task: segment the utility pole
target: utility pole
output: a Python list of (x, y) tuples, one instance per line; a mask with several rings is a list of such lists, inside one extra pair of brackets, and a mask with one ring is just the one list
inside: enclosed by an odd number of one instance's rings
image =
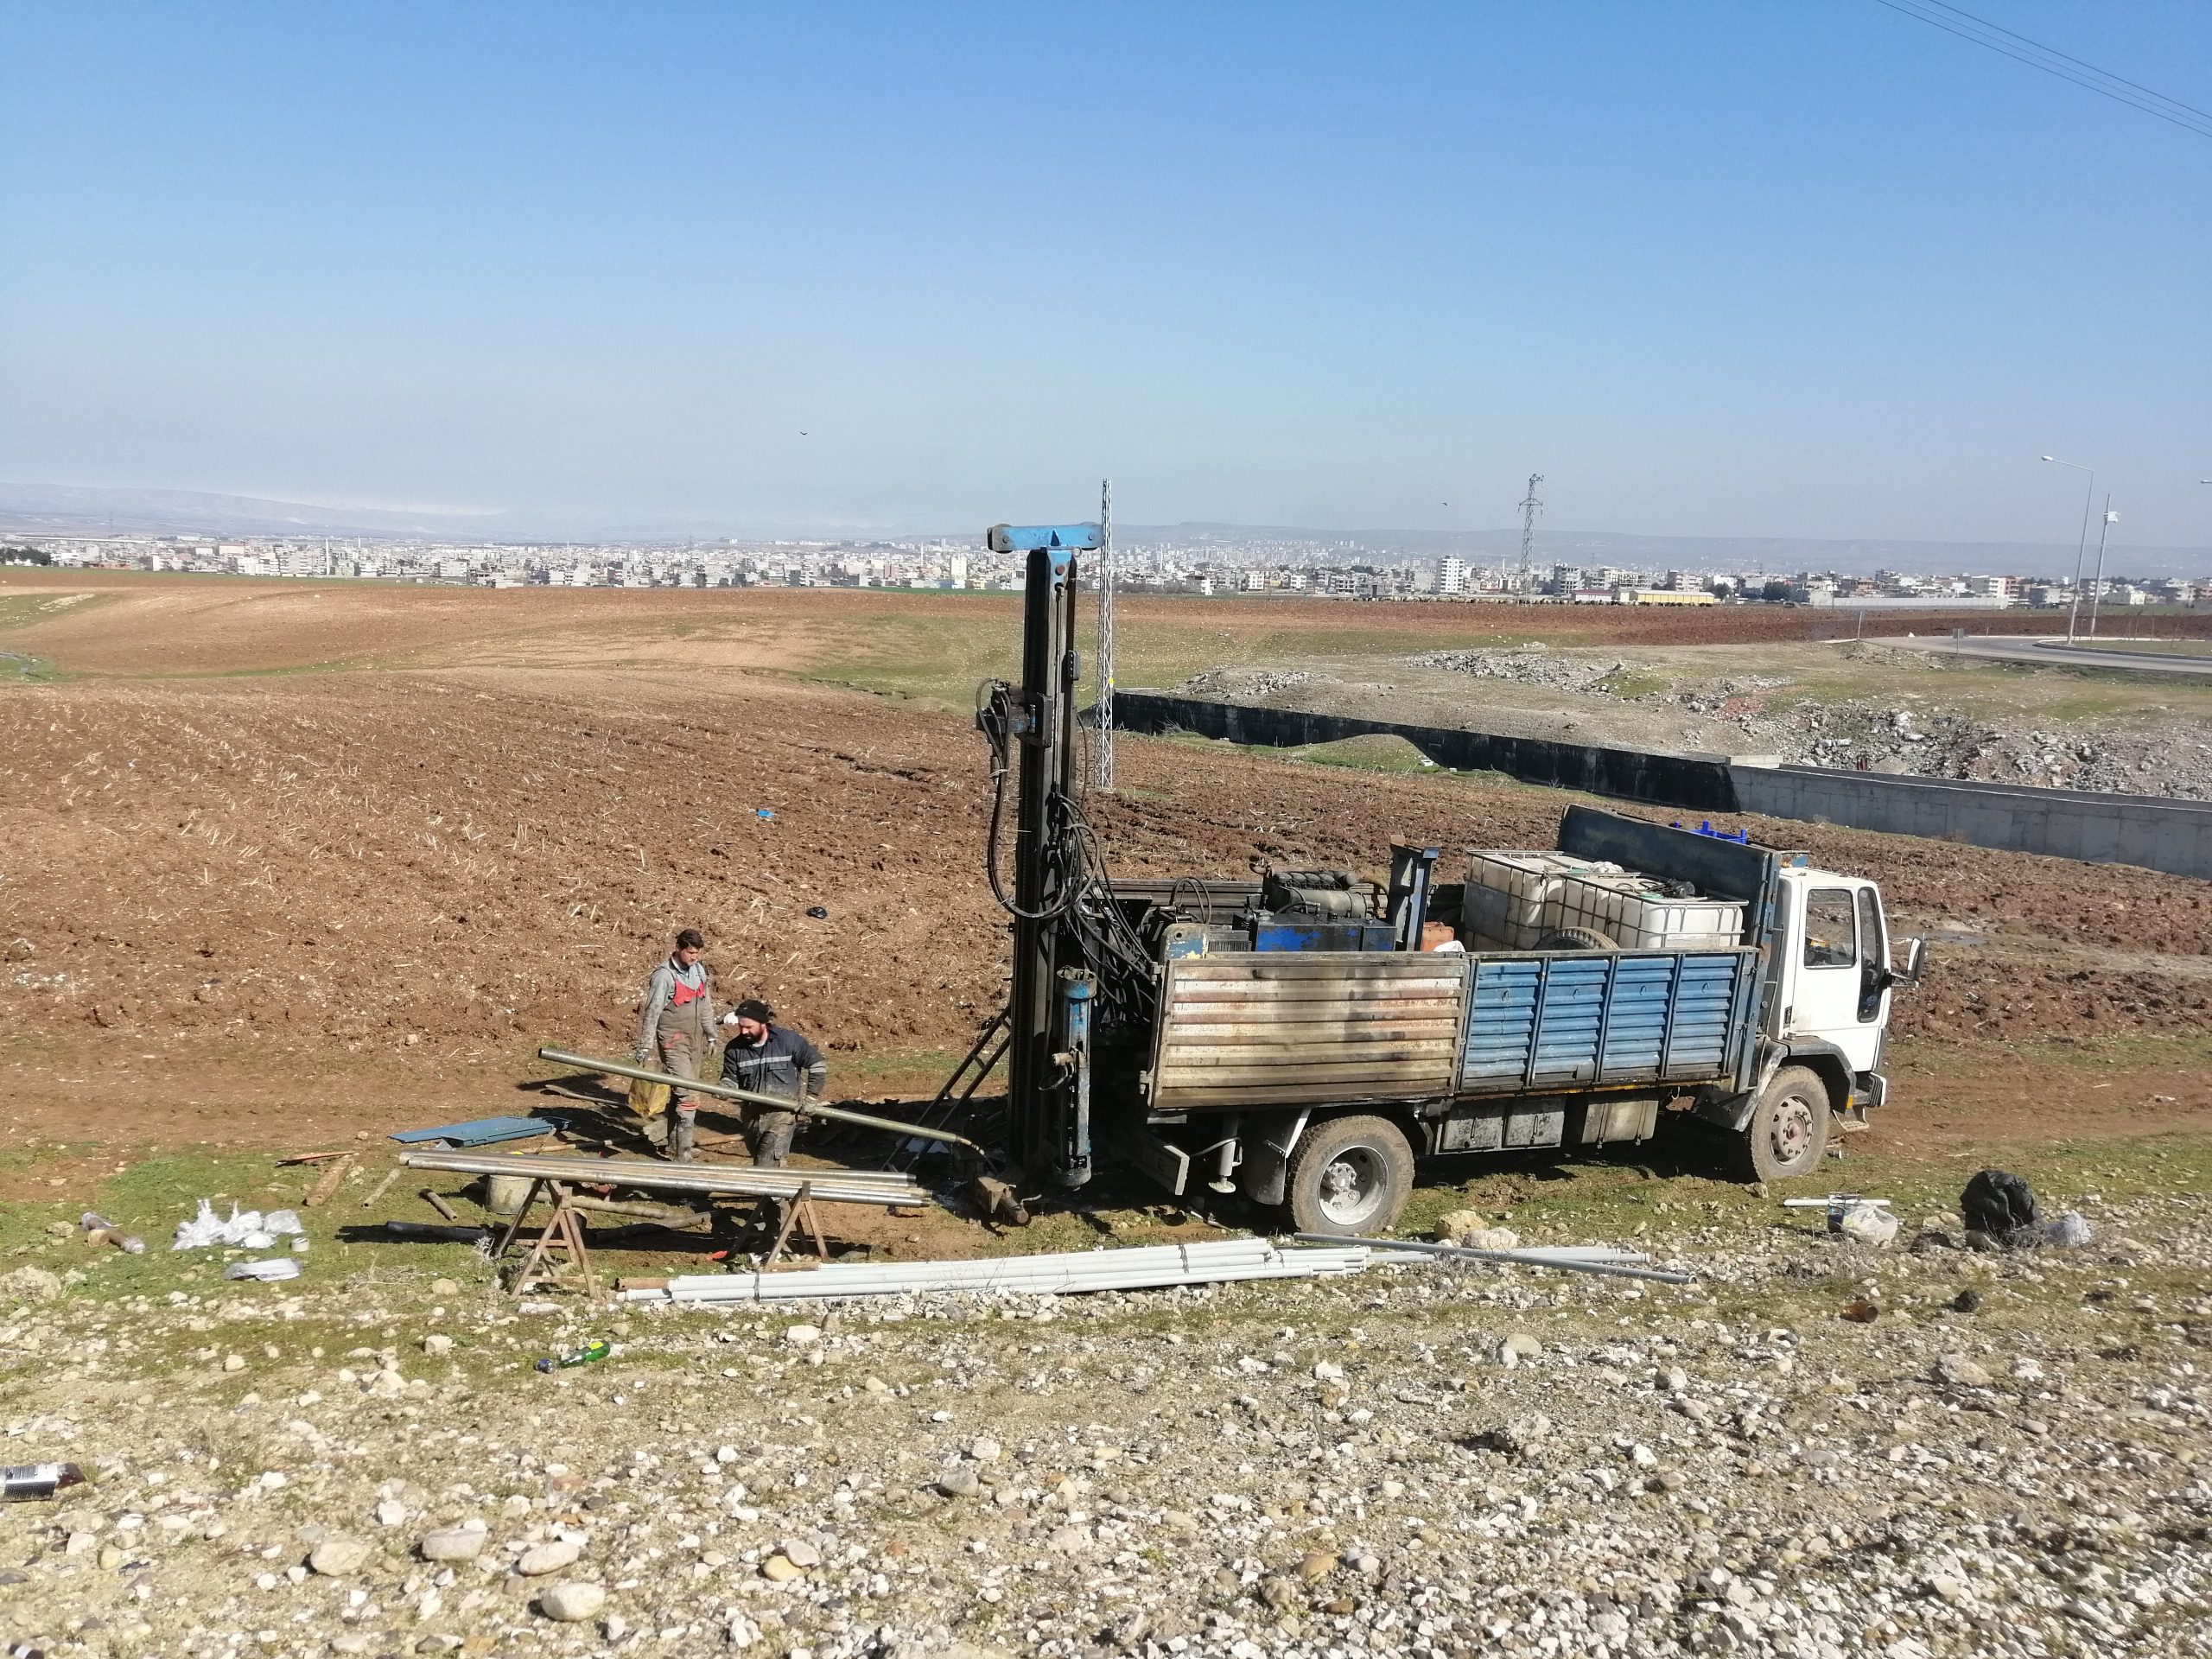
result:
[(1101, 536), (1099, 550), (1098, 605), (1097, 689), (1093, 705), (1096, 724), (1094, 751), (1094, 779), (1096, 787), (1107, 791), (1114, 788), (1115, 592), (1116, 575), (1113, 555), (1110, 478), (1102, 480)]
[(2109, 525), (2118, 517), (2111, 509), (2111, 495), (2107, 493), (2101, 527), (2099, 551), (2091, 586), (2089, 613), (2087, 631), (2088, 637), (2094, 638), (2097, 627), (2098, 608)]
[(1536, 517), (1542, 505), (1536, 492), (1544, 480), (1541, 474), (1531, 474), (1529, 480), (1527, 496), (1519, 505), (1522, 513), (1522, 525), (1521, 546), (1521, 587), (1523, 593), (1528, 591), (1533, 559), (1534, 530)]

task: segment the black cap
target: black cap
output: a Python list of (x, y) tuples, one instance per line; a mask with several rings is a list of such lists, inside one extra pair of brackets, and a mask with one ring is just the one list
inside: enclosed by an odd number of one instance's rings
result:
[(756, 998), (738, 1002), (734, 1012), (740, 1019), (757, 1021), (763, 1024), (769, 1023), (772, 1018), (772, 1009), (766, 1002)]

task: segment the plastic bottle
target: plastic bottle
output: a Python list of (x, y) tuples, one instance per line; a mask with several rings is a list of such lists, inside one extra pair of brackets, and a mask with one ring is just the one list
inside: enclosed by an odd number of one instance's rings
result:
[(73, 1463), (50, 1463), (0, 1467), (0, 1501), (13, 1502), (36, 1501), (52, 1497), (58, 1491), (84, 1484), (85, 1478), (79, 1466)]
[(602, 1360), (609, 1357), (612, 1351), (612, 1345), (606, 1338), (595, 1338), (574, 1352), (565, 1356), (543, 1357), (536, 1362), (536, 1370), (542, 1373), (550, 1373), (556, 1370), (578, 1366)]

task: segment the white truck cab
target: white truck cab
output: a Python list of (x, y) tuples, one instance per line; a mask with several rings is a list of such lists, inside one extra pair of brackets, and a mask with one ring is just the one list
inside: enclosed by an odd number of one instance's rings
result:
[(1907, 941), (1907, 963), (1894, 966), (1885, 912), (1878, 886), (1870, 880), (1792, 864), (1781, 869), (1776, 950), (1770, 960), (1764, 1000), (1766, 1036), (1798, 1056), (1830, 1050), (1850, 1077), (1853, 1105), (1879, 1105), (1886, 1091), (1881, 1067), (1893, 987), (1917, 977), (1919, 940)]

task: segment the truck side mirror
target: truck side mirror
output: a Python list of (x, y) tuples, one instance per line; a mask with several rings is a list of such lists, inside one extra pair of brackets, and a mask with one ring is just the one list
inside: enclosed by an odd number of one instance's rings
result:
[(1926, 964), (1926, 939), (1916, 937), (1905, 940), (1904, 960), (1898, 976), (1906, 985), (1916, 985), (1923, 976)]

